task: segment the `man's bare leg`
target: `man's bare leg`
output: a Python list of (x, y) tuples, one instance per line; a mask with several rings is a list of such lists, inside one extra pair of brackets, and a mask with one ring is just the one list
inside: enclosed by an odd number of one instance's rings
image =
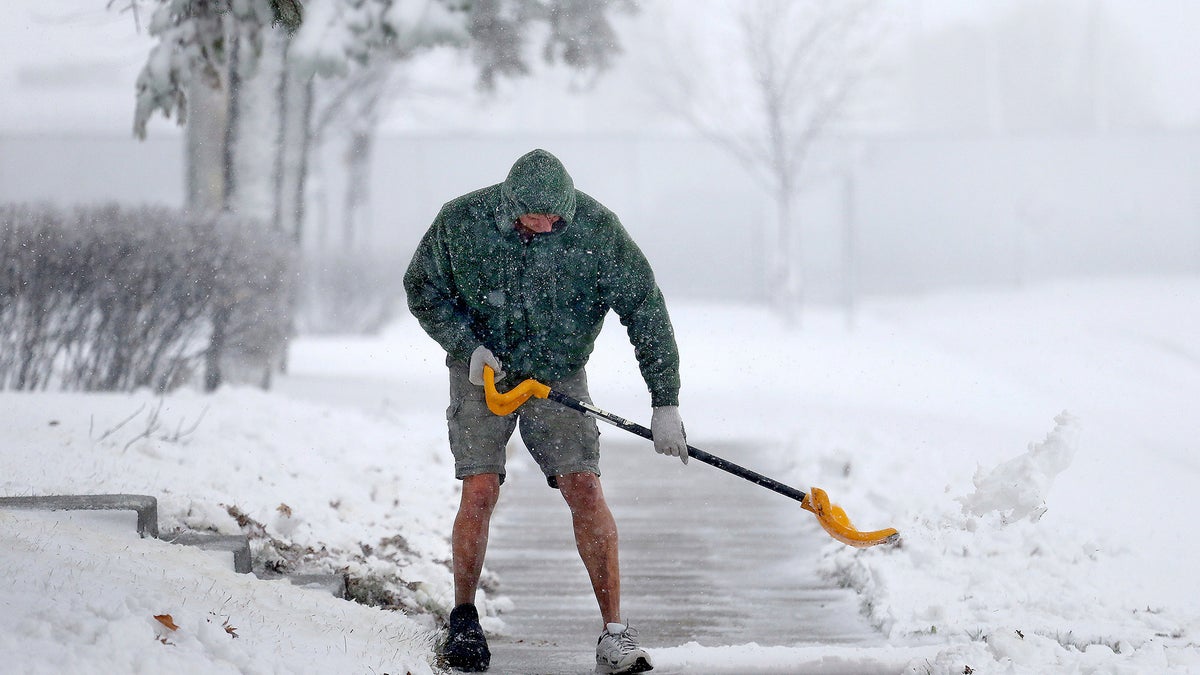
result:
[(474, 604), (488, 541), (490, 520), (499, 496), (500, 483), (498, 474), (481, 474), (467, 477), (462, 482), (462, 491), (459, 509), (453, 527), (452, 540), (455, 605)]
[(617, 526), (604, 497), (599, 477), (589, 472), (580, 472), (556, 477), (559, 488), (571, 511), (577, 548), (589, 575), (604, 623), (621, 623), (620, 606), (620, 583)]

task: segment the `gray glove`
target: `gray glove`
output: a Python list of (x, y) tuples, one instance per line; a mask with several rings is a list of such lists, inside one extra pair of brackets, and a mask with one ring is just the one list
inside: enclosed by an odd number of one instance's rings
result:
[(487, 347), (480, 345), (473, 352), (470, 358), (468, 376), (469, 381), (474, 385), (483, 386), (484, 382), (483, 377), (483, 369), (484, 365), (491, 366), (495, 373), (495, 381), (501, 381), (505, 375), (501, 363)]
[(657, 453), (679, 457), (685, 465), (689, 459), (685, 433), (678, 406), (662, 406), (653, 408), (651, 424), (651, 430), (655, 449)]

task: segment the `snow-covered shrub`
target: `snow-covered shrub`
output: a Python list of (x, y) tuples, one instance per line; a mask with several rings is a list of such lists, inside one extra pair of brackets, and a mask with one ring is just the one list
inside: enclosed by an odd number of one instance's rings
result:
[(0, 248), (5, 260), (0, 272), (0, 389), (132, 390), (143, 386), (163, 390), (202, 381), (211, 389), (227, 377), (234, 356), (249, 355), (261, 363), (274, 363), (282, 354), (289, 324), (291, 248), (285, 239), (253, 223), (226, 216), (197, 217), (165, 207), (108, 205), (64, 209), (46, 205), (0, 205)]

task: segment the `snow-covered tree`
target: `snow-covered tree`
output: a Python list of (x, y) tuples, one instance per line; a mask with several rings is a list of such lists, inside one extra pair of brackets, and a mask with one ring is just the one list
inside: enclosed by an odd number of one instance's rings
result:
[[(314, 75), (347, 76), (372, 62), (408, 59), (434, 46), (448, 45), (471, 50), (484, 88), (493, 86), (497, 78), (526, 74), (533, 44), (541, 39), (543, 57), (585, 71), (600, 72), (619, 49), (607, 14), (615, 8), (632, 8), (633, 0), (308, 0), (302, 4), (299, 0), (127, 0), (133, 10), (148, 2), (154, 6), (148, 29), (158, 39), (138, 80), (134, 132), (144, 138), (148, 121), (156, 112), (183, 123), (202, 110), (207, 128), (190, 145), (189, 174), (200, 183), (189, 187), (194, 206), (220, 203), (222, 208), (284, 227), (299, 227), (294, 210), (303, 192), (304, 175), (286, 175), (305, 164), (297, 160), (311, 136), (311, 79)], [(212, 171), (199, 169), (220, 164), (224, 173), (219, 197), (206, 190)]]
[(662, 106), (734, 157), (773, 197), (776, 218), (765, 225), (765, 284), (771, 302), (789, 319), (799, 313), (804, 293), (803, 251), (796, 202), (815, 142), (845, 120), (865, 78), (870, 74), (880, 24), (875, 0), (824, 2), (820, 0), (702, 0), (688, 5), (688, 11), (705, 17), (705, 23), (676, 29), (664, 39), (663, 69), (652, 86)]

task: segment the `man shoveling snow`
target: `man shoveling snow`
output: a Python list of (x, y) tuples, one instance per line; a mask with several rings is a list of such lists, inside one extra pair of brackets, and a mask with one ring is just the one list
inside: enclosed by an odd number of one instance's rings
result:
[(404, 278), (410, 308), (424, 330), (446, 350), (450, 381), (449, 438), (463, 492), (453, 531), (455, 603), (442, 656), (448, 666), (479, 672), (490, 666), (490, 654), (475, 603), (492, 514), (505, 476), (505, 446), (517, 427), (552, 487), (560, 490), (571, 511), (578, 550), (589, 574), (603, 623), (596, 650), (598, 672), (635, 673), (653, 669), (651, 659), (621, 615), (617, 530), (599, 481), (599, 431), (593, 418), (547, 401), (532, 401), (519, 411), (498, 417), (488, 410), (482, 386), (485, 365), (493, 369), (498, 377), (536, 378), (581, 399), (589, 400), (585, 365), (610, 308), (626, 327), (651, 397), (653, 441), (656, 451), (688, 460), (687, 448), (678, 407), (679, 355), (665, 303), (647, 260), (610, 210), (576, 188), (561, 162), (545, 150), (534, 150), (517, 160), (505, 181), (447, 202), (420, 243)]

